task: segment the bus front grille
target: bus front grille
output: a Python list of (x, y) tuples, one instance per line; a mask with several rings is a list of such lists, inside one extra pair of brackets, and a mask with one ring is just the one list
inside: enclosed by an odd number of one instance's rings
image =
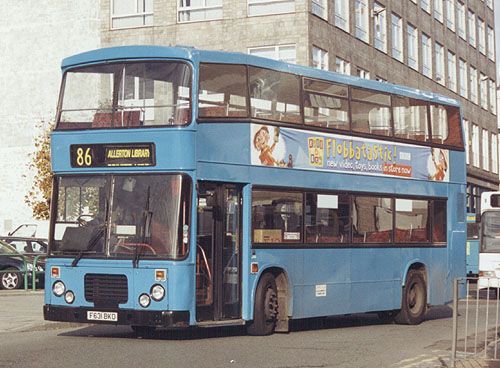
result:
[(128, 283), (126, 275), (106, 274), (86, 274), (84, 279), (85, 293), (85, 297), (86, 301), (94, 303), (95, 307), (112, 307), (117, 308), (119, 304), (126, 303), (128, 300)]

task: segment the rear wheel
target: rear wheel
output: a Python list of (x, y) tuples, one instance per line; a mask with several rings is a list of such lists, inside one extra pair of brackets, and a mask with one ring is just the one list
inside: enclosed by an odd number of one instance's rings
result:
[(401, 309), (395, 317), (395, 321), (400, 324), (405, 324), (414, 325), (419, 324), (422, 322), (426, 312), (427, 304), (427, 292), (425, 280), (422, 272), (415, 270), (410, 270), (408, 273), (402, 295), (402, 304)]
[(255, 298), (254, 313), (254, 319), (247, 326), (247, 333), (251, 335), (260, 336), (272, 334), (275, 328), (278, 316), (278, 297), (276, 283), (274, 276), (270, 273), (266, 273), (261, 278), (257, 287)]
[(9, 290), (18, 289), (22, 287), (23, 283), (22, 275), (21, 274), (17, 269), (13, 268), (9, 268), (5, 270), (0, 274), (0, 287), (3, 289)]

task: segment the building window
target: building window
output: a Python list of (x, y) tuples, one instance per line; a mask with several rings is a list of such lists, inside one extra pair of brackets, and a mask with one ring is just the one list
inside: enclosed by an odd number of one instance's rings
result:
[(356, 71), (356, 75), (361, 78), (368, 79), (370, 79), (370, 72), (360, 67), (357, 67)]
[(315, 46), (313, 46), (313, 67), (323, 70), (327, 70), (329, 69), (328, 64), (328, 52), (322, 49)]
[(469, 133), (470, 135), (469, 126), (469, 121), (465, 119), (463, 120), (464, 128), (464, 142), (466, 157), (466, 164), (470, 164), (470, 138)]
[(412, 25), (408, 23), (407, 28), (407, 38), (408, 46), (407, 44), (408, 52), (408, 64), (412, 69), (418, 70), (418, 30)]
[(449, 29), (453, 31), (455, 31), (455, 5), (454, 0), (446, 0), (446, 24)]
[(478, 84), (477, 69), (472, 66), (470, 68), (470, 98), (474, 103), (478, 104)]
[(450, 51), (448, 51), (448, 88), (455, 92), (457, 91), (457, 77), (456, 62), (456, 58), (455, 54)]
[(465, 4), (459, 1), (457, 3), (457, 16), (458, 34), (462, 39), (466, 40), (466, 11)]
[(496, 134), (492, 134), (491, 137), (491, 158), (492, 156), (491, 165), (491, 170), (494, 174), (498, 173), (498, 135)]
[(350, 30), (349, 23), (349, 0), (335, 0), (334, 5), (334, 16), (335, 26), (340, 28), (347, 32)]
[(495, 81), (491, 79), (489, 81), (489, 107), (491, 112), (492, 112), (495, 116), (497, 112), (496, 105), (497, 101), (496, 92)]
[(479, 50), (482, 54), (486, 55), (486, 44), (485, 35), (486, 37), (485, 23), (482, 19), (478, 18), (478, 46)]
[(470, 10), (468, 10), (468, 32), (469, 44), (474, 47), (476, 47), (476, 22), (475, 13)]
[(312, 0), (312, 5), (311, 3), (312, 9), (312, 13), (326, 20), (328, 19), (327, 2), (327, 0)]
[(468, 73), (467, 64), (464, 60), (460, 59), (459, 60), (459, 79), (460, 87), (459, 85), (460, 91), (460, 95), (465, 98), (468, 98)]
[(481, 107), (487, 110), (488, 108), (488, 77), (482, 73), (480, 73), (480, 103)]
[(387, 32), (386, 8), (382, 5), (376, 2), (375, 1), (373, 10), (374, 26), (374, 47), (383, 52), (387, 52)]
[(249, 16), (256, 16), (272, 14), (289, 13), (295, 12), (295, 0), (248, 0), (248, 12)]
[(487, 171), (491, 170), (490, 169), (489, 166), (489, 133), (486, 129), (482, 129), (482, 168)]
[(296, 49), (295, 45), (279, 45), (275, 46), (255, 47), (248, 49), (248, 53), (252, 55), (263, 57), (295, 64), (296, 62)]
[(431, 12), (430, 0), (421, 0), (420, 2), (421, 8), (425, 11), (430, 14)]
[(367, 0), (355, 0), (355, 36), (360, 39), (366, 42), (369, 42), (368, 14), (368, 7)]
[(383, 82), (387, 82), (387, 79), (386, 79), (382, 77), (377, 75), (375, 78), (376, 81)]
[(153, 0), (113, 0), (112, 2), (111, 29), (151, 26), (153, 25)]
[(473, 162), (473, 166), (478, 167), (479, 167), (480, 163), (479, 138), (479, 126), (472, 124), (472, 146)]
[(350, 63), (346, 60), (343, 59), (339, 57), (336, 57), (335, 67), (335, 71), (338, 73), (349, 75), (351, 74), (351, 72)]
[(186, 0), (180, 0), (180, 5), (178, 11), (178, 18), (179, 22), (204, 21), (208, 20), (221, 19), (223, 15), (222, 0), (200, 0), (196, 1)]
[(435, 46), (435, 78), (437, 82), (443, 85), (445, 85), (445, 79), (444, 72), (445, 64), (444, 47), (436, 41)]
[(488, 58), (493, 61), (495, 61), (495, 37), (494, 30), (492, 27), (488, 26), (487, 28), (488, 44)]
[(422, 35), (422, 73), (426, 76), (430, 78), (432, 78), (432, 53), (431, 38), (425, 34), (423, 32)]
[(434, 18), (440, 22), (442, 23), (443, 21), (443, 0), (434, 0)]
[(391, 17), (392, 41), (392, 57), (402, 62), (403, 60), (403, 40), (402, 21), (401, 17), (392, 12)]

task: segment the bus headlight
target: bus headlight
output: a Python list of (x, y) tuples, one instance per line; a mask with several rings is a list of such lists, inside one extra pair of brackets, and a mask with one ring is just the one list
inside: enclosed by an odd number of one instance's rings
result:
[(61, 281), (56, 281), (53, 285), (52, 290), (55, 296), (56, 295), (58, 297), (62, 296), (64, 293), (66, 289), (65, 284)]
[(68, 304), (72, 304), (74, 302), (75, 296), (73, 292), (69, 290), (65, 293), (65, 297), (64, 295), (65, 300)]
[(150, 296), (146, 294), (141, 294), (139, 297), (139, 303), (143, 308), (147, 308), (150, 304), (151, 300)]
[(162, 300), (164, 298), (165, 294), (165, 290), (163, 286), (159, 284), (154, 284), (156, 285), (153, 285), (150, 291), (151, 297), (154, 301), (158, 302)]

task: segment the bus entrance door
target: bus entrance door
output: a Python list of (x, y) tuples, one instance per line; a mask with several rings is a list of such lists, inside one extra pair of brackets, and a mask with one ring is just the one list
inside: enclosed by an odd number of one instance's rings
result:
[(197, 321), (215, 321), (240, 318), (241, 314), (240, 267), (241, 191), (237, 186), (226, 184), (200, 182), (198, 190), (198, 214), (196, 270), (196, 315)]

